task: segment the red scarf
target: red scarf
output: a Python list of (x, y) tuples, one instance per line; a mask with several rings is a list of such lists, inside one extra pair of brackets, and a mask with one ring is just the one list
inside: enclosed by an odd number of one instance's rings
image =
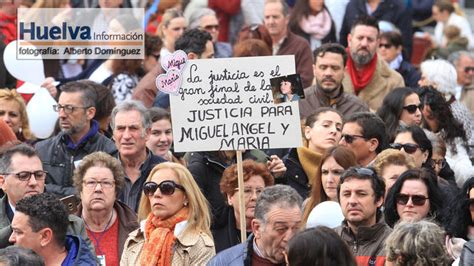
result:
[(357, 70), (353, 61), (350, 55), (350, 50), (348, 46), (347, 51), (348, 55), (347, 69), (350, 75), (353, 85), (355, 94), (358, 95), (368, 84), (371, 80), (376, 69), (377, 61), (377, 52), (371, 61), (367, 64), (363, 66), (361, 70)]
[(146, 265), (148, 266), (153, 265), (166, 266), (171, 265), (172, 257), (172, 249), (176, 239), (174, 232), (175, 225), (180, 222), (187, 220), (188, 216), (188, 208), (183, 208), (173, 216), (165, 220), (161, 220), (150, 213), (146, 221), (145, 230), (145, 237), (146, 239), (140, 257), (140, 265)]

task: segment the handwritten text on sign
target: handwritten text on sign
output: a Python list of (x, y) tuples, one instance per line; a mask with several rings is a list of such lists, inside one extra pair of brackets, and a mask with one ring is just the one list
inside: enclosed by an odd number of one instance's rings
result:
[(291, 74), (295, 73), (294, 56), (270, 56), (268, 57), (255, 57), (193, 60), (189, 61), (183, 73), (183, 82), (177, 96), (170, 96), (174, 142), (175, 150), (179, 152), (192, 151), (236, 150), (251, 149), (286, 148), (301, 146), (301, 133), (299, 119), (298, 102), (274, 105), (271, 92), (270, 78)]

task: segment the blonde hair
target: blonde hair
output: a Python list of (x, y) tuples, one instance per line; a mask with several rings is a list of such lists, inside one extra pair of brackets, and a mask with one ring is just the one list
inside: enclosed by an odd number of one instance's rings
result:
[(390, 148), (385, 150), (378, 154), (374, 162), (373, 166), (380, 177), (384, 169), (384, 168), (390, 165), (406, 166), (409, 170), (415, 168), (415, 163), (413, 157), (407, 155), (399, 150)]
[(0, 89), (0, 100), (9, 101), (14, 101), (19, 104), (19, 109), (21, 124), (21, 133), (19, 132), (13, 132), (18, 135), (16, 136), (20, 135), (25, 138), (23, 139), (29, 140), (33, 140), (37, 138), (33, 135), (33, 134), (30, 129), (28, 117), (28, 115), (26, 111), (26, 106), (25, 102), (23, 98), (20, 94), (17, 93), (15, 89)]
[[(151, 181), (153, 175), (158, 171), (162, 169), (169, 169), (175, 172), (178, 178), (178, 183), (185, 188), (185, 192), (188, 202), (189, 214), (186, 227), (183, 232), (190, 231), (207, 233), (206, 234), (211, 237), (210, 226), (210, 213), (207, 201), (188, 169), (181, 164), (168, 162), (158, 164), (154, 167), (147, 178), (146, 182)], [(139, 204), (138, 215), (138, 220), (145, 220), (151, 211), (151, 206), (148, 197), (142, 192), (141, 200)]]
[(156, 34), (162, 39), (164, 39), (163, 30), (166, 27), (168, 27), (172, 19), (173, 19), (181, 17), (185, 18), (181, 10), (177, 8), (170, 8), (166, 10), (162, 17), (161, 23), (158, 25)]

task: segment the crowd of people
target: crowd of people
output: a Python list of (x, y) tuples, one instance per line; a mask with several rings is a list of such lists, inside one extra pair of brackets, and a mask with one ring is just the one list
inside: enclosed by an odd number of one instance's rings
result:
[[(37, 138), (31, 128), (26, 105), (31, 97), (15, 90), (23, 81), (17, 80), (0, 63), (0, 156), (0, 265), (385, 265), (474, 265), (474, 58), (474, 35), (457, 1), (348, 0), (336, 1), (312, 0), (170, 0), (161, 2), (145, 25), (145, 59), (44, 60), (46, 78), (42, 85), (58, 103), (51, 107), (59, 114), (55, 130), (49, 138)], [(242, 151), (243, 186), (239, 185), (237, 151), (203, 151), (183, 153), (174, 151), (169, 95), (156, 89), (155, 78), (165, 72), (160, 61), (176, 50), (182, 50), (190, 60), (254, 56), (293, 55), (295, 67), (304, 89), (304, 95), (294, 94), (291, 82), (283, 77), (278, 84), (287, 101), (298, 101), (302, 135), (286, 137), (303, 139), (303, 147)], [(17, 38), (17, 8), (156, 8), (154, 1), (115, 0), (82, 1), (25, 0), (0, 3), (0, 51)], [(118, 17), (109, 22), (129, 27), (128, 17)]]

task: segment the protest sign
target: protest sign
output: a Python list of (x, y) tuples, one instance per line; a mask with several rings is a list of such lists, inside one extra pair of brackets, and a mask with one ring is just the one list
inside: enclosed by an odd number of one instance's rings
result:
[(187, 63), (182, 75), (182, 83), (177, 96), (171, 95), (170, 99), (175, 151), (182, 152), (195, 151), (238, 150), (298, 147), (302, 145), (299, 115), (298, 102), (288, 102), (277, 105), (273, 103), (272, 91), (270, 80), (272, 78), (295, 73), (294, 55), (282, 56), (253, 57), (237, 58), (211, 59), (192, 60)]

